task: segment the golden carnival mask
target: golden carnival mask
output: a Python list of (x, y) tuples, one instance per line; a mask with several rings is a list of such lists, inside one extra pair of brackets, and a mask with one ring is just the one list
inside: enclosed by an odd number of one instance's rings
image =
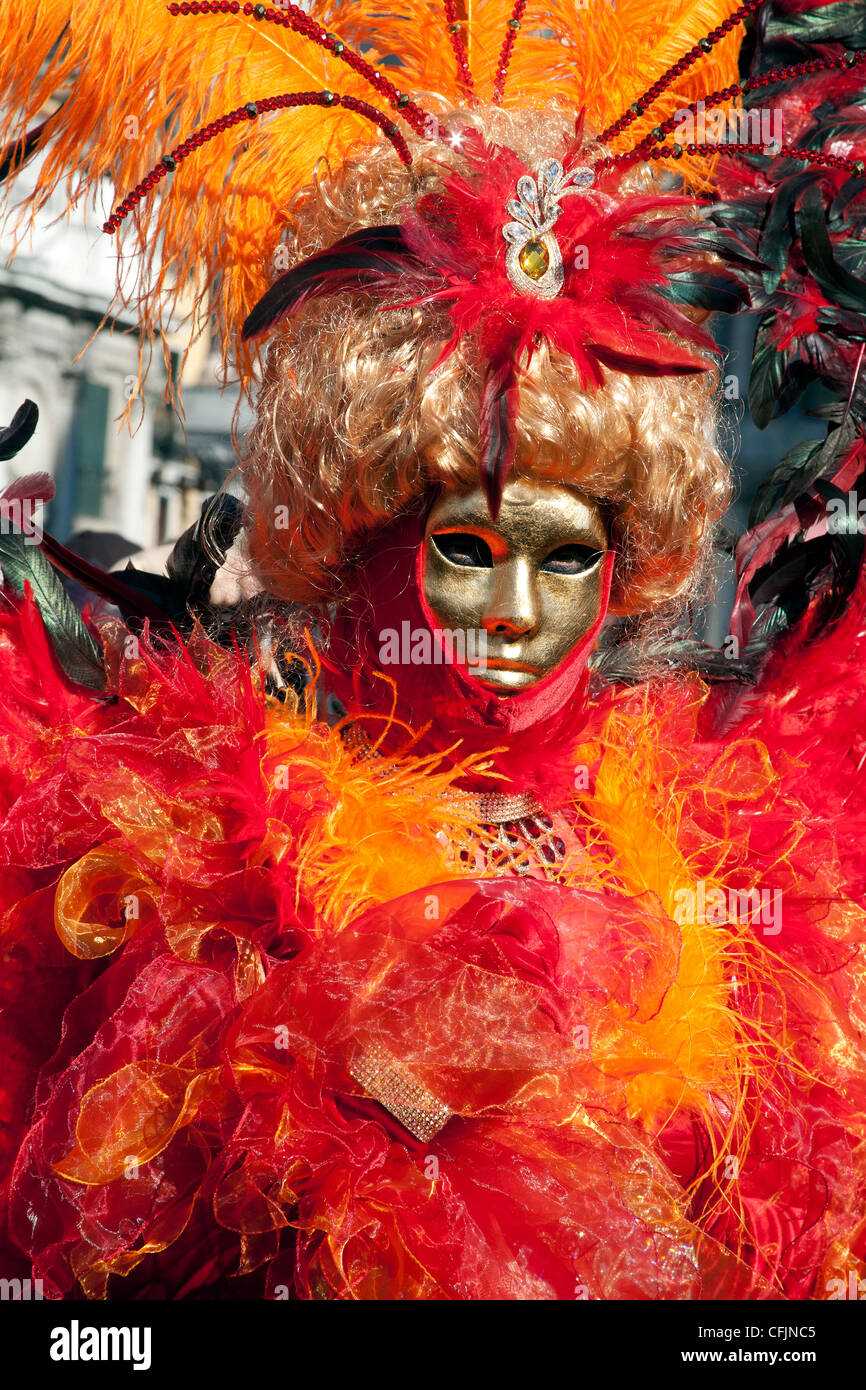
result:
[(599, 618), (604, 592), (604, 560), (609, 538), (599, 505), (564, 485), (519, 479), (506, 485), (497, 521), (493, 521), (481, 486), (467, 492), (446, 491), (433, 506), (425, 530), (424, 596), (441, 628), (484, 633), (484, 660), (472, 676), (501, 695), (511, 695), (528, 688), (554, 670), (590, 630)]

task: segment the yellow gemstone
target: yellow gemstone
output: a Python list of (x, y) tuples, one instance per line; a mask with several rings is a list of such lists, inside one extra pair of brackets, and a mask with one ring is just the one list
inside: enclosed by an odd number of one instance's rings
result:
[(530, 240), (521, 249), (518, 257), (520, 268), (530, 279), (537, 280), (543, 277), (549, 266), (550, 259), (548, 249), (540, 240)]

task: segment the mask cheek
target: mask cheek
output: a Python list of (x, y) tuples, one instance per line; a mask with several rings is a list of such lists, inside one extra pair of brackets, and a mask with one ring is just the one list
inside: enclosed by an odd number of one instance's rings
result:
[(564, 658), (586, 635), (598, 620), (603, 602), (604, 575), (603, 566), (599, 565), (598, 570), (590, 575), (576, 579), (540, 574), (543, 587), (542, 622), (539, 636), (546, 641), (551, 650), (555, 649), (555, 665)]

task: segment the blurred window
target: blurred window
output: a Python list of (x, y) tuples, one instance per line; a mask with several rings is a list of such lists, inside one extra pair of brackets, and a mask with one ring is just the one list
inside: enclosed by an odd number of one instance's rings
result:
[(109, 388), (85, 379), (80, 384), (74, 429), (74, 449), (73, 462), (75, 481), (75, 513), (79, 516), (98, 517), (102, 516), (105, 481), (105, 461), (109, 403)]

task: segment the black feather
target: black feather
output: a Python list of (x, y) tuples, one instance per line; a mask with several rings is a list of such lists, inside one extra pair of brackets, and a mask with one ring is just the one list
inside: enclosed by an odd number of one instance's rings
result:
[(610, 684), (641, 684), (646, 681), (648, 670), (661, 674), (692, 672), (718, 682), (753, 683), (754, 675), (748, 663), (741, 659), (732, 657), (729, 653), (688, 637), (652, 637), (632, 636), (628, 625), (608, 628), (587, 664)]
[(764, 36), (767, 42), (783, 39), (801, 40), (810, 45), (832, 41), (851, 40), (849, 47), (866, 48), (866, 8), (861, 0), (838, 0), (823, 6), (814, 6), (801, 13), (786, 13), (770, 17), (766, 24)]
[(787, 360), (786, 355), (778, 350), (773, 343), (770, 335), (775, 316), (771, 314), (761, 319), (757, 331), (753, 350), (748, 397), (749, 406), (753, 421), (758, 428), (764, 428), (772, 419), (781, 385)]
[(857, 432), (856, 423), (850, 418), (838, 429), (831, 431), (816, 453), (812, 454), (796, 473), (792, 475), (785, 486), (777, 505), (780, 508), (802, 496), (819, 478), (832, 476), (841, 460), (841, 455), (846, 452), (853, 442)]
[(6, 461), (17, 455), (33, 435), (38, 421), (38, 408), (33, 401), (26, 399), (16, 411), (9, 426), (0, 427), (0, 461)]
[(686, 304), (716, 312), (733, 314), (750, 301), (749, 291), (743, 283), (732, 276), (720, 273), (696, 272), (683, 272), (670, 275), (667, 287), (659, 290), (659, 294), (675, 303)]
[(164, 626), (171, 621), (169, 613), (156, 599), (138, 591), (118, 578), (115, 574), (107, 572), (76, 555), (60, 543), (47, 532), (43, 532), (40, 543), (43, 550), (54, 566), (87, 589), (119, 607), (126, 614)]
[(9, 143), (0, 150), (0, 182), (4, 182), (13, 172), (17, 172), (35, 153), (38, 148), (48, 122), (47, 120), (25, 133), (23, 137)]
[(348, 291), (358, 291), (395, 286), (407, 274), (429, 281), (431, 276), (407, 244), (400, 227), (392, 225), (362, 229), (345, 237), (326, 250), (316, 254), (290, 269), (273, 284), (254, 307), (244, 323), (242, 335), (245, 342), (271, 328), (282, 319), (296, 312), (311, 300)]
[(795, 208), (799, 199), (820, 177), (819, 171), (809, 171), (786, 179), (770, 201), (757, 252), (767, 268), (763, 274), (764, 287), (768, 294), (773, 293), (778, 287), (787, 263), (795, 233)]
[(809, 461), (822, 448), (822, 441), (807, 441), (796, 444), (762, 482), (755, 492), (748, 520), (750, 530), (759, 525), (778, 507), (780, 499), (792, 478), (801, 477), (801, 471)]
[(863, 182), (861, 178), (851, 177), (843, 183), (830, 206), (828, 217), (828, 224), (831, 230), (841, 230), (845, 214), (854, 198), (862, 196)]
[(819, 189), (815, 185), (807, 190), (796, 216), (804, 259), (825, 296), (842, 308), (861, 314), (866, 313), (866, 282), (860, 280), (842, 267), (835, 257), (826, 223), (823, 198)]

